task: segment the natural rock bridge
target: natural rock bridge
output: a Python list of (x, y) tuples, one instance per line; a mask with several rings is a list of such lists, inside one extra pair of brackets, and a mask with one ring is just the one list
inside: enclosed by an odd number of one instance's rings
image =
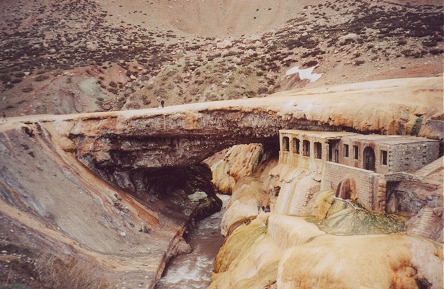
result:
[(439, 131), (435, 131), (427, 126), (434, 119), (442, 118), (442, 95), (441, 78), (428, 79), (379, 81), (360, 84), (359, 86), (347, 85), (323, 89), (315, 89), (292, 93), (283, 93), (268, 98), (239, 100), (187, 105), (158, 109), (89, 114), (76, 117), (65, 117), (72, 124), (66, 136), (74, 142), (73, 148), (79, 158), (103, 166), (116, 166), (136, 168), (154, 168), (176, 166), (184, 166), (196, 163), (224, 148), (239, 143), (264, 142), (277, 142), (278, 130), (284, 128), (320, 130), (343, 130), (385, 134), (410, 134), (420, 116), (424, 126), (418, 131), (420, 135), (433, 138), (440, 138)]
[[(217, 202), (210, 183), (211, 173), (207, 167), (199, 164), (205, 158), (226, 147), (240, 143), (261, 142), (277, 146), (278, 130), (282, 128), (321, 130), (346, 130), (364, 133), (401, 134), (417, 133), (422, 136), (442, 140), (442, 130), (438, 126), (443, 118), (441, 78), (425, 78), (421, 79), (389, 80), (283, 93), (264, 98), (206, 103), (145, 110), (51, 116), (45, 115), (10, 118), (0, 124), (0, 212), (5, 218), (2, 224), (11, 234), (10, 238), (27, 246), (47, 252), (64, 252), (67, 243), (71, 251), (89, 262), (99, 262), (105, 272), (112, 272), (113, 283), (124, 286), (125, 278), (132, 279), (134, 287), (147, 281), (152, 287), (159, 277), (169, 257), (186, 249), (181, 237), (188, 221), (198, 215), (205, 215), (216, 209)], [(186, 197), (198, 190), (209, 192), (207, 202), (193, 202)], [(79, 160), (104, 179), (124, 190), (111, 186), (85, 168)], [(21, 232), (24, 227), (32, 229), (34, 235), (22, 234), (15, 236), (13, 232)]]
[(63, 116), (48, 117), (46, 125), (51, 125), (58, 131), (63, 130), (62, 135), (65, 139), (65, 150), (74, 150), (78, 159), (109, 181), (133, 192), (149, 187), (145, 176), (153, 169), (172, 167), (181, 168), (198, 163), (218, 151), (235, 144), (258, 142), (277, 145), (278, 130), (283, 128), (321, 130), (342, 130), (384, 134), (408, 134), (412, 132), (419, 117), (424, 125), (417, 131), (420, 135), (435, 138), (441, 138), (439, 130), (432, 130), (427, 126), (433, 119), (443, 117), (440, 105), (442, 101), (442, 89), (439, 78), (388, 80), (300, 91), (293, 93), (286, 92), (262, 99), (248, 99), (186, 105), (155, 109)]

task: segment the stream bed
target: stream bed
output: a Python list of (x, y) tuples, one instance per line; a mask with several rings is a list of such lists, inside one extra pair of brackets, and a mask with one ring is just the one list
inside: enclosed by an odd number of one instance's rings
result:
[(224, 208), (229, 196), (218, 195), (224, 202), (222, 210), (199, 222), (196, 227), (191, 232), (187, 239), (193, 249), (193, 253), (181, 255), (174, 258), (169, 262), (163, 275), (156, 286), (156, 289), (203, 289), (208, 287), (210, 283), (211, 272), (213, 271), (213, 262), (220, 248), (223, 243), (224, 239), (220, 232), (220, 225), (222, 217), (225, 211)]

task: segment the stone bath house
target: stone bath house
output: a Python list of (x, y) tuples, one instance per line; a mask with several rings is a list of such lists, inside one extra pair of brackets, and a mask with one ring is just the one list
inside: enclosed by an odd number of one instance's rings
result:
[(355, 198), (368, 209), (376, 211), (384, 212), (387, 198), (387, 187), (392, 182), (399, 181), (400, 177), (416, 171), (439, 158), (439, 142), (425, 138), (409, 136), (387, 135), (365, 135), (347, 132), (291, 130), (279, 130), (280, 142), (279, 164), (287, 165), (304, 169), (314, 172), (315, 177), (320, 180), (320, 187), (321, 191), (332, 189), (336, 190), (340, 184), (342, 180), (349, 179), (352, 183)]

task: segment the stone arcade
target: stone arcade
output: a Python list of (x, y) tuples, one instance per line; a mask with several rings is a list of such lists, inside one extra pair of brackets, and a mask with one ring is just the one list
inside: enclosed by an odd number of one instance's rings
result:
[(296, 167), (303, 168), (315, 173), (316, 177), (320, 182), (321, 190), (337, 189), (341, 182), (348, 179), (352, 193), (350, 198), (357, 200), (368, 209), (382, 212), (386, 211), (387, 189), (391, 182), (399, 181), (399, 179), (417, 171), (435, 160), (439, 157), (439, 142), (425, 138), (409, 136), (389, 135), (364, 135), (348, 132), (289, 130), (280, 130), (280, 144), (279, 163)]

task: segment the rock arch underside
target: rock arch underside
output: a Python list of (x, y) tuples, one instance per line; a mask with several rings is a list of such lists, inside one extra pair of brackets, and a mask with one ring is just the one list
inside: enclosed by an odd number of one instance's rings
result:
[[(69, 271), (86, 269), (103, 277), (103, 285), (111, 283), (130, 288), (140, 286), (153, 288), (170, 256), (190, 250), (182, 236), (192, 218), (199, 218), (219, 209), (220, 205), (211, 184), (211, 170), (200, 162), (215, 153), (236, 144), (261, 143), (268, 149), (277, 151), (279, 146), (278, 129), (331, 130), (386, 134), (410, 134), (420, 114), (423, 123), (417, 135), (443, 141), (442, 78), (416, 78), (378, 81), (279, 93), (265, 98), (235, 100), (175, 106), (155, 109), (69, 115), (44, 115), (9, 118), (0, 124), (0, 219), (3, 235), (16, 244), (15, 249), (34, 258), (43, 256), (47, 265), (59, 262)], [(197, 191), (205, 191), (209, 197), (203, 202), (193, 202), (187, 196)], [(13, 263), (25, 270), (24, 264), (14, 258)], [(34, 270), (46, 267), (36, 261)], [(293, 255), (303, 258), (302, 253), (294, 250)]]

